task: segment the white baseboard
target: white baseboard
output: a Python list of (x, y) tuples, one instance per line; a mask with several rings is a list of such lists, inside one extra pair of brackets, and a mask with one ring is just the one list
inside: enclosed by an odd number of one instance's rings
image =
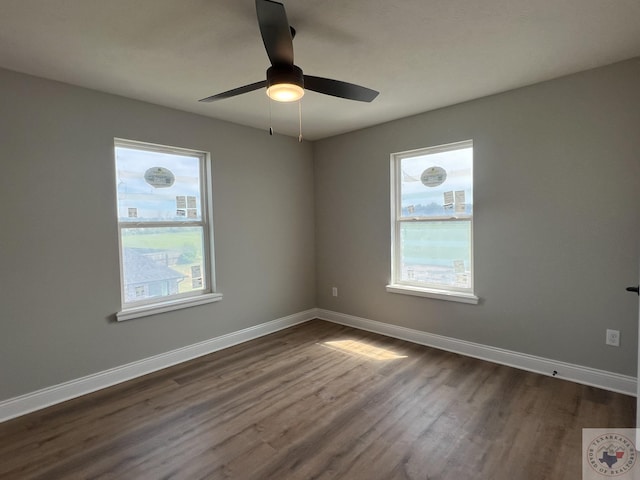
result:
[(317, 309), (312, 309), (238, 331), (134, 362), (36, 391), (0, 402), (0, 422), (4, 421), (74, 398), (147, 374), (168, 367), (284, 329), (316, 318)]
[(549, 359), (470, 342), (416, 330), (322, 309), (318, 309), (317, 318), (352, 327), (456, 353), (516, 368), (549, 376), (553, 376), (553, 371), (557, 372), (555, 377), (620, 393), (636, 396), (637, 392), (637, 378), (550, 359)]
[(637, 378), (502, 349), (425, 332), (322, 309), (314, 308), (252, 327), (117, 367), (0, 402), (0, 422), (4, 421), (147, 374), (302, 323), (316, 318), (464, 355), (549, 376), (556, 371), (559, 378), (624, 394), (636, 396)]

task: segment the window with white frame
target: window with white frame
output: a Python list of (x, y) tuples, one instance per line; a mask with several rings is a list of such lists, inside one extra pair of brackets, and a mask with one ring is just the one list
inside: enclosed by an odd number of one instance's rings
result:
[(115, 139), (115, 152), (117, 207), (120, 253), (122, 309), (116, 316), (121, 320), (219, 300), (222, 296), (215, 293), (213, 263), (213, 232), (211, 220), (210, 156), (205, 152), (119, 139)]
[(387, 286), (387, 291), (472, 303), (479, 302), (474, 293), (473, 258), (473, 140), (466, 141), (392, 154), (391, 183), (392, 251), (391, 284)]

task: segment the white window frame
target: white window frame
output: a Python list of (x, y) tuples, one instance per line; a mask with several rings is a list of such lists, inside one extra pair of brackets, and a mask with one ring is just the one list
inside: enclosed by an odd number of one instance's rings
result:
[[(475, 271), (474, 264), (473, 215), (454, 215), (448, 218), (441, 217), (401, 218), (401, 187), (400, 183), (402, 178), (401, 165), (402, 159), (423, 155), (449, 151), (473, 147), (473, 139), (458, 142), (395, 153), (391, 154), (390, 186), (391, 196), (391, 281), (386, 287), (387, 292), (425, 297), (471, 304), (479, 304), (479, 299), (475, 294), (475, 284), (474, 279)], [(470, 264), (471, 269), (470, 288), (449, 287), (443, 288), (421, 285), (401, 280), (400, 269), (401, 246), (400, 237), (401, 224), (405, 222), (434, 222), (438, 221), (470, 221)]]
[[(117, 147), (172, 154), (194, 156), (199, 158), (200, 170), (200, 179), (201, 219), (196, 221), (188, 221), (120, 222), (118, 217), (118, 238), (120, 266), (121, 311), (116, 313), (116, 320), (122, 321), (209, 303), (218, 301), (222, 299), (222, 293), (216, 293), (214, 253), (212, 185), (211, 157), (208, 152), (118, 138), (114, 138), (114, 166), (116, 166), (115, 152)], [(123, 262), (124, 252), (122, 242), (122, 230), (127, 228), (192, 227), (195, 226), (202, 227), (203, 233), (203, 268), (205, 275), (205, 289), (160, 297), (153, 297), (137, 302), (125, 302), (124, 287), (125, 289)], [(118, 199), (116, 190), (116, 202)]]

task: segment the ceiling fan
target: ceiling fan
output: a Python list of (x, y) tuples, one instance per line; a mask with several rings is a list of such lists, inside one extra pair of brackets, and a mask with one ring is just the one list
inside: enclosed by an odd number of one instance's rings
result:
[(294, 64), (293, 44), (292, 40), (295, 35), (295, 30), (289, 25), (283, 4), (272, 0), (256, 0), (256, 11), (261, 34), (267, 54), (271, 64), (266, 73), (266, 80), (260, 81), (201, 99), (200, 102), (211, 102), (236, 96), (266, 87), (266, 93), (271, 99), (281, 102), (290, 102), (298, 100), (304, 95), (305, 89), (332, 96), (363, 102), (370, 102), (375, 99), (379, 92), (365, 87), (337, 80), (303, 74), (303, 70)]

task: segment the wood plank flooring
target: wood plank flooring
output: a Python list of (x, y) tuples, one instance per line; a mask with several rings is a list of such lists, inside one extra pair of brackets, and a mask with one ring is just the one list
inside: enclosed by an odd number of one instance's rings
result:
[(634, 427), (634, 398), (465, 357), (317, 320), (298, 326), (0, 424), (0, 479), (315, 479), (394, 480), (536, 479), (573, 480), (581, 478), (581, 429), (588, 427)]

